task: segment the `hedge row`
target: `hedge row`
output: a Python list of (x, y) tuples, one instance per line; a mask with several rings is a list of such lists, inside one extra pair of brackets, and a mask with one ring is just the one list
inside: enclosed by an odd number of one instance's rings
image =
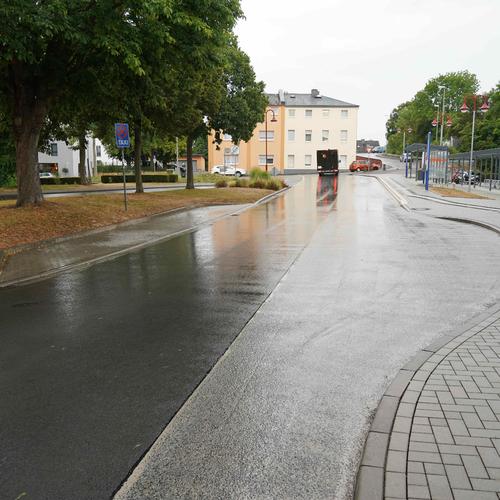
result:
[[(174, 174), (142, 174), (142, 181), (146, 183), (150, 183), (159, 182), (157, 183), (168, 182), (173, 183), (178, 182), (178, 176)], [(101, 175), (101, 183), (119, 183), (123, 182), (123, 175), (114, 175)], [(131, 174), (127, 174), (125, 177), (127, 182), (131, 183), (135, 182), (135, 175)]]
[(80, 179), (79, 177), (43, 177), (39, 179), (42, 185), (46, 185), (75, 184), (81, 184)]

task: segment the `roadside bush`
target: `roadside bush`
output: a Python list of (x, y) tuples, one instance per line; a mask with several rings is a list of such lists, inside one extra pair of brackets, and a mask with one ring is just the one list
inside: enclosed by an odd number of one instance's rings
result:
[[(201, 172), (197, 173), (194, 173), (194, 181), (197, 182), (210, 183), (214, 183), (221, 178), (221, 174), (214, 174), (208, 173)], [(224, 178), (228, 181), (233, 180), (236, 178), (233, 176), (224, 176)]]
[(247, 179), (237, 178), (231, 183), (231, 187), (236, 187), (245, 188), (249, 186), (249, 180)]
[(249, 187), (252, 188), (261, 189), (265, 189), (267, 180), (261, 179), (257, 179), (255, 180), (254, 180), (249, 183)]
[(270, 179), (271, 177), (269, 173), (257, 167), (250, 169), (250, 177), (252, 181), (258, 180), (262, 180), (266, 181)]
[(228, 182), (225, 180), (227, 179), (218, 179), (215, 183), (215, 187), (218, 188), (223, 188), (228, 187)]
[(15, 162), (8, 161), (0, 164), (0, 187), (15, 187), (16, 185), (15, 167), (16, 169)]
[(61, 184), (61, 179), (58, 177), (48, 177), (44, 178), (40, 178), (40, 184), (43, 185), (57, 185)]
[[(159, 183), (168, 182), (173, 183), (178, 182), (178, 176), (174, 174), (143, 174), (142, 179), (144, 183)], [(101, 177), (101, 183), (123, 183), (123, 175), (107, 174), (103, 174)], [(131, 183), (135, 182), (135, 175), (131, 174), (128, 174), (124, 177), (126, 178), (126, 182)]]
[(265, 186), (266, 189), (277, 191), (283, 188), (282, 183), (280, 180), (273, 178), (266, 181)]

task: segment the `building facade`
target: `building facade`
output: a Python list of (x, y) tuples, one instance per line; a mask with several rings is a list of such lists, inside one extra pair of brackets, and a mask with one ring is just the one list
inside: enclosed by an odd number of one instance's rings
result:
[[(63, 141), (55, 141), (49, 144), (50, 152), (46, 153), (38, 152), (38, 161), (40, 171), (49, 171), (53, 173), (57, 173), (60, 177), (78, 177), (79, 152), (78, 149), (74, 149)], [(87, 136), (86, 159), (87, 176), (97, 175), (97, 165), (104, 165), (119, 164), (119, 161), (109, 156), (106, 151), (104, 146), (99, 139)]]
[[(321, 95), (318, 90), (313, 89), (310, 94), (295, 94), (281, 91), (277, 94), (268, 94), (269, 105), (266, 111), (267, 121), (267, 162), (268, 170), (288, 174), (316, 171), (316, 151), (324, 149), (337, 149), (339, 153), (340, 169), (347, 169), (356, 156), (357, 124), (359, 106)], [(225, 135), (218, 149), (214, 141), (213, 133), (209, 138), (209, 169), (216, 165), (234, 165), (249, 170), (255, 167), (266, 168), (266, 124), (264, 122), (257, 125), (250, 141), (234, 145), (230, 136)]]

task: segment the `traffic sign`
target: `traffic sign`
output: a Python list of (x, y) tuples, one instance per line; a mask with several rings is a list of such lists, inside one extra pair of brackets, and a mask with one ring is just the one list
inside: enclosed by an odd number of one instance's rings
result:
[(129, 125), (126, 123), (115, 123), (115, 131), (116, 145), (120, 148), (130, 148)]

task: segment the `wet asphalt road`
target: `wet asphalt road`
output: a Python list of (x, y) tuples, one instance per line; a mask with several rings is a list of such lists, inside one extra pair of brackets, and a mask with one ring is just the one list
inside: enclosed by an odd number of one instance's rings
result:
[(26, 492), (26, 498), (108, 498), (189, 395), (223, 353), (280, 280), (328, 212), (333, 196), (326, 191), (320, 209), (315, 205), (316, 193), (299, 190), (238, 216), (223, 220), (210, 227), (81, 271), (69, 273), (32, 285), (0, 291), (1, 344), (0, 355), (0, 498), (13, 499)]
[(369, 418), (390, 378), (417, 349), (500, 298), (498, 275), (491, 272), (498, 264), (498, 237), (478, 228), (425, 218), (403, 212), (374, 180), (342, 174), (338, 187), (328, 178), (308, 177), (283, 197), (203, 229), (93, 267), (20, 288), (0, 290), (0, 498), (51, 498), (108, 498), (241, 331), (241, 335), (173, 421), (122, 493), (125, 498), (242, 497), (348, 498)]

